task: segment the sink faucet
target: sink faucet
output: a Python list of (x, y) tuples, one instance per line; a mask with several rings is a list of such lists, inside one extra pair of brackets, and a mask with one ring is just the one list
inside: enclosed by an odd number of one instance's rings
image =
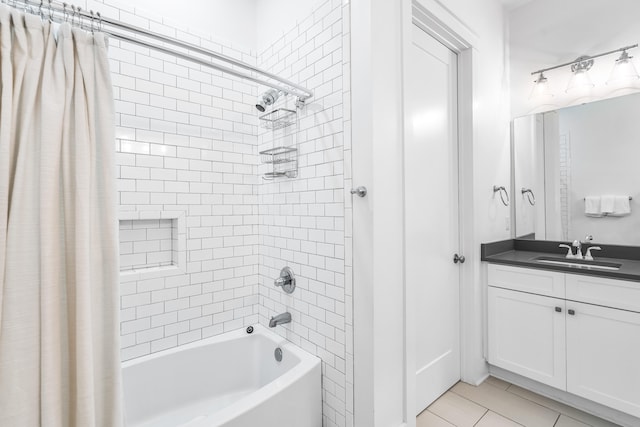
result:
[(581, 247), (582, 249), (582, 245), (581, 241), (575, 239), (572, 245), (575, 249), (576, 248), (574, 256), (575, 258), (582, 259), (582, 256), (583, 258)]
[(269, 323), (269, 327), (273, 328), (274, 327), (280, 324), (290, 323), (291, 321), (291, 314), (288, 312), (286, 312), (275, 316), (270, 319)]

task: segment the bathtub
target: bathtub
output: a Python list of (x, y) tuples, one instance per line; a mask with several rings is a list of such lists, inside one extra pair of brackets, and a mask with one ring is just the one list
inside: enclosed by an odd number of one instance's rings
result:
[[(322, 427), (321, 376), (320, 360), (258, 324), (250, 335), (243, 329), (123, 363), (123, 375), (125, 422), (126, 427)], [(274, 350), (280, 346), (282, 352), (282, 362), (275, 361)]]

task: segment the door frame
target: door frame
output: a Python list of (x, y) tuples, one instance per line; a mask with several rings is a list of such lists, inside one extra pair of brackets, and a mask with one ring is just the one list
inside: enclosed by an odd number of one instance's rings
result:
[[(358, 427), (388, 427), (404, 425), (415, 427), (415, 355), (407, 347), (408, 337), (415, 337), (415, 326), (410, 322), (414, 310), (406, 303), (411, 296), (406, 293), (404, 273), (404, 246), (403, 143), (405, 132), (403, 81), (406, 68), (404, 62), (411, 45), (411, 33), (415, 11), (421, 15), (420, 22), (430, 33), (458, 53), (458, 126), (460, 174), (461, 249), (465, 251), (467, 262), (461, 273), (461, 372), (463, 380), (476, 383), (488, 372), (483, 356), (483, 296), (478, 284), (481, 276), (479, 253), (474, 247), (473, 190), (473, 146), (476, 130), (473, 121), (473, 108), (477, 35), (437, 0), (350, 0), (351, 123), (344, 133), (352, 148), (352, 180), (345, 181), (345, 191), (364, 184), (370, 190), (365, 198), (347, 198), (347, 206), (352, 206), (353, 266), (351, 281), (348, 273), (346, 285), (353, 284), (353, 335), (346, 340), (353, 343), (353, 361), (347, 360), (347, 386), (347, 425)], [(349, 412), (351, 399), (354, 413)]]
[[(474, 249), (473, 192), (473, 142), (474, 138), (473, 111), (474, 53), (473, 46), (476, 41), (475, 36), (465, 27), (460, 24), (459, 20), (434, 0), (412, 0), (404, 3), (405, 9), (403, 27), (403, 82), (408, 80), (408, 64), (412, 42), (412, 30), (415, 25), (454, 52), (458, 56), (457, 73), (458, 86), (457, 92), (458, 196), (459, 252), (465, 255), (467, 262), (461, 268), (459, 279), (460, 311), (460, 367), (461, 379), (470, 378), (467, 369), (467, 355), (473, 347), (470, 343), (477, 338), (477, 330), (471, 330), (468, 326), (473, 320), (473, 312), (467, 309), (474, 301), (466, 296), (473, 291), (474, 277), (479, 277), (478, 258)], [(405, 381), (405, 422), (408, 427), (415, 426), (416, 376), (416, 358), (415, 349), (412, 344), (417, 334), (417, 326), (413, 320), (416, 316), (414, 291), (405, 281), (404, 285)], [(410, 119), (404, 114), (403, 135), (405, 141), (410, 138)], [(403, 111), (407, 112), (405, 89), (403, 85)], [(402, 198), (411, 197), (409, 193)]]

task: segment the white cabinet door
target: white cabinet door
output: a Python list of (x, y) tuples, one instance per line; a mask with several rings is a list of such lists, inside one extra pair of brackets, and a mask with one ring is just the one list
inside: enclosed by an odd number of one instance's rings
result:
[(489, 363), (554, 387), (565, 389), (566, 385), (565, 332), (565, 300), (491, 287), (489, 287), (488, 327)]
[(567, 391), (583, 397), (603, 404), (640, 418), (640, 313), (638, 313), (567, 301)]

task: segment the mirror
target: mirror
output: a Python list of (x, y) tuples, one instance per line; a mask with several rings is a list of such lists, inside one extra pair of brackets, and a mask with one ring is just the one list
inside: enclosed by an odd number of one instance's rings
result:
[[(640, 245), (640, 115), (640, 94), (633, 94), (514, 119), (512, 131), (512, 195), (514, 203), (515, 238), (572, 241), (593, 234), (594, 242), (623, 245)], [(625, 198), (631, 213), (626, 213)]]

